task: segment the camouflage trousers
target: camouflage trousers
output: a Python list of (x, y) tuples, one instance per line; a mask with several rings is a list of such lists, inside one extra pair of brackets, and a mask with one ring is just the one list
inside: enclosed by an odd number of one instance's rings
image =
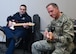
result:
[[(65, 48), (61, 47), (56, 47), (56, 45), (52, 43), (48, 43), (46, 40), (43, 40), (35, 42), (32, 44), (32, 54), (41, 54), (41, 52), (44, 52), (49, 50), (53, 52), (50, 54), (70, 54), (71, 53), (73, 48), (68, 48), (71, 50), (65, 50)], [(73, 47), (73, 46), (72, 45), (72, 47)]]

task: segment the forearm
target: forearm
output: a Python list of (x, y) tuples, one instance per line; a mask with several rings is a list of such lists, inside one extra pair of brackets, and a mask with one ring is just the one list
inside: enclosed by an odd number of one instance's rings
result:
[(55, 33), (54, 36), (54, 41), (60, 42), (64, 44), (69, 44), (67, 43), (73, 42), (73, 38), (72, 35), (66, 34), (62, 36), (57, 36)]

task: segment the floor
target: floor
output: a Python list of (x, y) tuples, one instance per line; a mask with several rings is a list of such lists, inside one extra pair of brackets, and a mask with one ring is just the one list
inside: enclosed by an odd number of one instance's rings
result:
[[(5, 54), (7, 49), (4, 43), (0, 43), (0, 54)], [(15, 54), (31, 54), (31, 53), (25, 50), (20, 49), (16, 49), (14, 53)]]
[[(20, 49), (15, 49), (14, 54), (32, 54), (26, 50)], [(0, 54), (5, 54), (7, 49), (5, 43), (0, 43)], [(72, 54), (76, 54), (76, 49), (75, 49)]]
[(14, 53), (15, 54), (31, 54), (31, 53), (25, 50), (24, 52), (24, 50), (16, 49)]

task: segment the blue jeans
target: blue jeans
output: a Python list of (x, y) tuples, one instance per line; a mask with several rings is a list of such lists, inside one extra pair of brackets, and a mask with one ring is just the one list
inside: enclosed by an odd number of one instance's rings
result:
[(7, 39), (11, 39), (7, 50), (6, 53), (7, 54), (13, 54), (15, 47), (15, 41), (16, 43), (15, 38), (19, 38), (19, 37), (23, 36), (24, 31), (22, 30), (11, 30), (9, 27), (5, 26), (7, 27), (3, 27), (5, 34)]

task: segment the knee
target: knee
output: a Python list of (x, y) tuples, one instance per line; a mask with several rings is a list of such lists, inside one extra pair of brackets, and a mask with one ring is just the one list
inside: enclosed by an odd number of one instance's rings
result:
[(40, 45), (39, 42), (34, 42), (32, 45), (32, 49), (38, 49)]
[(36, 48), (37, 44), (35, 41), (32, 45), (32, 48)]

